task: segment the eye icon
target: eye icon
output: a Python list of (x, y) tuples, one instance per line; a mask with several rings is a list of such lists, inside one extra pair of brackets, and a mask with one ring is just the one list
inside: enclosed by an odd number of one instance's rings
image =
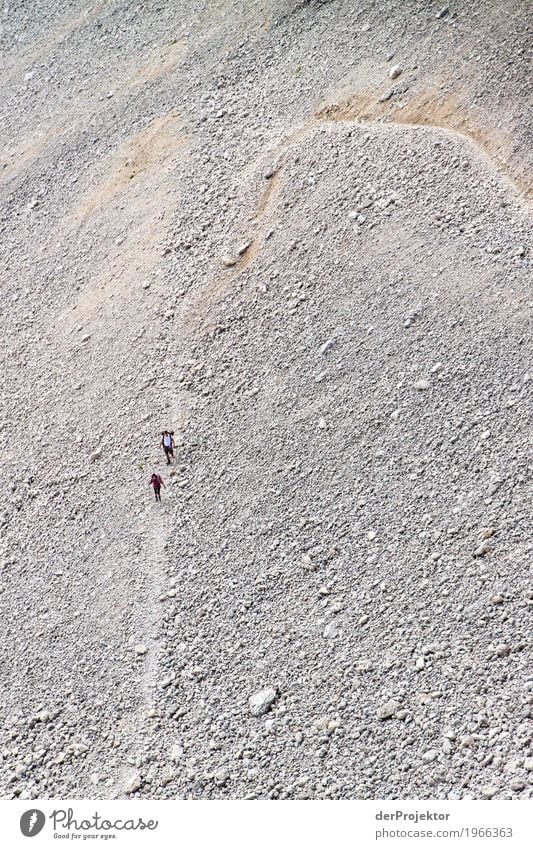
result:
[(31, 809), (23, 813), (20, 819), (20, 828), (23, 835), (27, 837), (33, 837), (40, 833), (45, 824), (46, 818), (44, 813), (37, 809)]

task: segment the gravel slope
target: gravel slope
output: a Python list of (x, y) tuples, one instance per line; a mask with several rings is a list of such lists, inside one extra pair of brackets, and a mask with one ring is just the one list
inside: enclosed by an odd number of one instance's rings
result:
[[(6, 5), (2, 14), (0, 201), (4, 482), (1, 498), (1, 791), (4, 798), (141, 796), (156, 798), (513, 798), (531, 795), (529, 606), (528, 445), (531, 247), (527, 2), (440, 5), (431, 2), (354, 4), (321, 2), (209, 2), (158, 3), (35, 3), (31, 15)], [(168, 425), (175, 429), (180, 449), (169, 476), (158, 450), (158, 432)], [(162, 505), (154, 504), (147, 483), (154, 468), (166, 479)]]

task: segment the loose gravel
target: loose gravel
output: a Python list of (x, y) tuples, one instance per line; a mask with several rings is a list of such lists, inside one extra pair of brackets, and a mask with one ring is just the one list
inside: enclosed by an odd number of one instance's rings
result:
[[(528, 2), (368, 4), (290, 0), (147, 4), (39, 2), (29, 10), (5, 4), (2, 14), (0, 213), (3, 474), (0, 553), (1, 671), (0, 792), (4, 798), (526, 798), (532, 790), (529, 529), (531, 242)], [(175, 431), (177, 460), (168, 467), (158, 441), (164, 427)], [(156, 503), (148, 483), (153, 470), (163, 476), (162, 504)]]

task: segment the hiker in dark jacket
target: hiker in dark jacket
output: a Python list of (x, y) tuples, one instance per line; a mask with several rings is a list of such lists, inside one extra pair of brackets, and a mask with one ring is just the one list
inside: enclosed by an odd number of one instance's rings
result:
[(151, 477), (149, 485), (153, 487), (154, 492), (156, 501), (161, 501), (161, 497), (160, 492), (161, 486), (165, 487), (163, 480), (160, 475), (159, 475), (154, 472)]
[(171, 457), (174, 457), (173, 449), (174, 451), (174, 445), (173, 432), (167, 431), (166, 430), (162, 432), (162, 438), (160, 444), (164, 451), (166, 456), (167, 464), (171, 464)]

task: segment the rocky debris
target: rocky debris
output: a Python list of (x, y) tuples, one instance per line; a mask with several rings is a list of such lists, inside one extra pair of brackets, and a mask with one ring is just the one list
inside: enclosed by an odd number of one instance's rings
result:
[(250, 713), (254, 716), (262, 716), (270, 710), (277, 697), (277, 690), (273, 687), (268, 687), (249, 696), (249, 707)]
[[(527, 362), (531, 225), (526, 199), (530, 168), (528, 24), (524, 2), (498, 21), (498, 49), (494, 50), (494, 9), (483, 3), (436, 18), (440, 4), (389, 4), (384, 28), (382, 4), (272, 2), (262, 37), (258, 2), (226, 4), (217, 16), (212, 5), (183, 0), (179, 34), (172, 3), (142, 13), (111, 0), (98, 11), (73, 2), (67, 39), (63, 7), (51, 3), (11, 4), (2, 22), (2, 39), (12, 73), (0, 78), (1, 133), (2, 377), (7, 406), (2, 419), (4, 486), (1, 490), (0, 791), (7, 798), (125, 798), (131, 773), (138, 773), (137, 799), (525, 798), (531, 791), (529, 622), (527, 417), (532, 384)], [(259, 682), (275, 682), (280, 692), (268, 711), (257, 718), (248, 709)], [(158, 442), (163, 426), (181, 433), (169, 474)], [(146, 483), (153, 469), (161, 471), (167, 487), (157, 507)], [(335, 109), (322, 108), (340, 79), (344, 90)], [(376, 710), (393, 697), (398, 709), (381, 721)], [(404, 71), (392, 81), (387, 72), (401, 60)], [(28, 423), (33, 438), (21, 439), (21, 422)]]

